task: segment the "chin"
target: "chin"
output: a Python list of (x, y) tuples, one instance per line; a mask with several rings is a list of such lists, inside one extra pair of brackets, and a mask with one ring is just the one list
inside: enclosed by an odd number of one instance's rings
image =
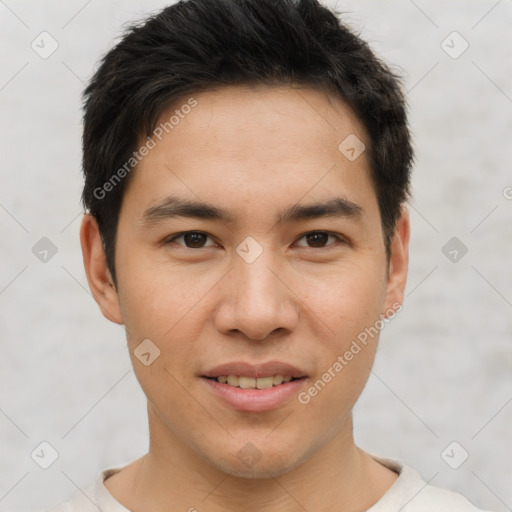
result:
[(217, 469), (233, 477), (250, 480), (262, 480), (272, 478), (277, 478), (290, 472), (298, 466), (291, 464), (288, 462), (275, 463), (269, 462), (265, 463), (261, 461), (252, 467), (248, 467), (244, 464), (233, 462), (224, 462), (217, 465)]
[(279, 477), (288, 473), (299, 467), (306, 455), (302, 457), (290, 448), (286, 451), (277, 447), (258, 450), (253, 443), (248, 442), (240, 449), (236, 451), (227, 450), (223, 454), (217, 453), (217, 457), (208, 458), (209, 463), (219, 470), (234, 477), (253, 480)]

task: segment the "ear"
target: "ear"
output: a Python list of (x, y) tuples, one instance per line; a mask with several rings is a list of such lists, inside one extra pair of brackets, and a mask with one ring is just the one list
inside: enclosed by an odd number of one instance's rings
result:
[(118, 324), (123, 324), (123, 321), (117, 292), (110, 272), (107, 267), (106, 258), (97, 221), (91, 214), (85, 214), (82, 220), (80, 231), (80, 237), (84, 266), (89, 286), (94, 298), (98, 304), (103, 315), (109, 320)]
[(397, 311), (397, 304), (403, 304), (404, 293), (407, 279), (409, 254), (410, 224), (409, 211), (403, 206), (401, 215), (396, 224), (390, 247), (390, 258), (387, 284), (386, 288), (385, 311)]

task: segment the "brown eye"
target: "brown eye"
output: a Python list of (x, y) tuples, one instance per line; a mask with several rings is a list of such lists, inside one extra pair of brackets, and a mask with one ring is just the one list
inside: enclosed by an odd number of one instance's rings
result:
[[(340, 241), (343, 241), (338, 236), (325, 231), (315, 231), (313, 232), (307, 233), (300, 238), (300, 240), (305, 239), (308, 247), (315, 248), (320, 248), (327, 247), (334, 244), (333, 243), (327, 244), (329, 238)], [(300, 246), (304, 246), (305, 245), (297, 244)]]
[(329, 237), (330, 236), (323, 232), (315, 232), (317, 233), (313, 233), (306, 235), (306, 239), (311, 246), (315, 247), (323, 246), (328, 243), (327, 242)]
[(168, 240), (168, 242), (175, 242), (178, 240), (183, 239), (184, 244), (180, 243), (178, 245), (183, 245), (187, 248), (197, 249), (210, 246), (215, 244), (205, 245), (205, 244), (209, 237), (206, 233), (195, 231), (188, 231), (175, 236)]

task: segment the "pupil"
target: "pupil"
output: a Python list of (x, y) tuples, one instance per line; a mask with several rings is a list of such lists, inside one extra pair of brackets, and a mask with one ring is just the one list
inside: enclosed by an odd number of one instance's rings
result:
[(316, 233), (312, 233), (308, 235), (307, 234), (308, 243), (312, 243), (314, 247), (320, 246), (325, 244), (326, 243), (328, 239), (328, 235), (326, 233), (318, 232)]
[(185, 235), (184, 234), (184, 238), (187, 246), (191, 246), (196, 248), (202, 246), (202, 242), (204, 242), (204, 235), (201, 233), (189, 233)]
[[(314, 233), (307, 234), (308, 243), (314, 247), (322, 246), (326, 244), (328, 240), (328, 234), (321, 232)], [(201, 233), (187, 233), (184, 237), (186, 241), (186, 246), (198, 247), (202, 247), (204, 240), (204, 235)]]

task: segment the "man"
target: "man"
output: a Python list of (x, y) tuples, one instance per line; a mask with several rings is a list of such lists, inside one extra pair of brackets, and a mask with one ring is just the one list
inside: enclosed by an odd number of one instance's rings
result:
[(85, 92), (83, 155), (85, 182), (83, 199), (87, 212), (81, 224), (81, 241), (88, 284), (105, 318), (125, 326), (134, 370), (148, 401), (149, 453), (125, 467), (102, 470), (95, 484), (56, 511), (278, 511), (477, 511), (463, 496), (427, 485), (417, 473), (400, 462), (368, 454), (354, 444), (351, 412), (366, 383), (376, 354), (379, 330), (401, 309), (408, 267), (409, 219), (406, 207), (413, 155), (399, 79), (335, 15), (315, 0), (191, 0), (172, 5), (131, 30), (106, 56)]

